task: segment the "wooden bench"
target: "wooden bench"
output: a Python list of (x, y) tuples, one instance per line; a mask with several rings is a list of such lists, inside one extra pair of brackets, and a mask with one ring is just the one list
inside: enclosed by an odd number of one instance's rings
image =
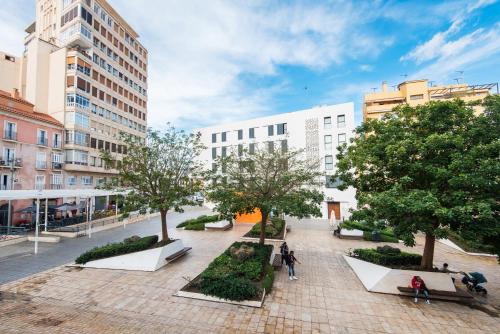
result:
[(272, 264), (273, 268), (276, 270), (280, 269), (282, 266), (282, 258), (281, 254), (275, 254), (273, 259)]
[(169, 262), (175, 261), (177, 259), (181, 257), (186, 254), (186, 253), (192, 249), (192, 247), (184, 247), (183, 249), (165, 258), (166, 261)]
[[(460, 301), (469, 301), (473, 299), (473, 296), (468, 292), (464, 290), (457, 288), (456, 292), (450, 291), (437, 290), (429, 289), (429, 297), (435, 299), (443, 300)], [(402, 295), (414, 297), (414, 289), (410, 287), (400, 287), (402, 286), (396, 288), (402, 293)]]

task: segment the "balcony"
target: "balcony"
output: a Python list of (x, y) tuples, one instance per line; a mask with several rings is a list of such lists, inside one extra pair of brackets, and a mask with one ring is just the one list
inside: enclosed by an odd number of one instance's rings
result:
[(59, 162), (52, 162), (52, 169), (55, 170), (61, 170), (63, 167), (63, 163)]
[(3, 138), (4, 140), (17, 141), (17, 133), (18, 132), (6, 129), (5, 129), (3, 134)]
[(50, 184), (50, 189), (54, 189), (55, 190), (59, 189), (63, 189), (63, 184)]
[(48, 146), (48, 138), (46, 137), (38, 137), (37, 140), (37, 145), (42, 146)]
[(90, 48), (93, 46), (91, 30), (84, 24), (79, 22), (72, 25), (68, 28), (62, 31), (60, 38), (65, 45), (71, 48), (83, 48), (85, 49)]
[(53, 144), (52, 148), (53, 147), (55, 149), (62, 149), (62, 142), (60, 141), (54, 141)]
[(5, 159), (0, 157), (0, 167), (15, 168), (19, 168), (23, 166), (23, 163), (21, 158), (16, 158), (12, 159), (12, 158)]
[(43, 183), (36, 183), (35, 185), (35, 189), (38, 190), (44, 190), (45, 188), (45, 184)]

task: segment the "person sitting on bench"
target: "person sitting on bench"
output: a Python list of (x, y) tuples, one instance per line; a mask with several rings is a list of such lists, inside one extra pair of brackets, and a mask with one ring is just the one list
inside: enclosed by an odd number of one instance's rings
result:
[(418, 297), (420, 292), (422, 291), (425, 297), (426, 303), (430, 304), (429, 296), (429, 292), (423, 280), (420, 276), (414, 276), (411, 281), (411, 285), (415, 292), (415, 303), (418, 303)]

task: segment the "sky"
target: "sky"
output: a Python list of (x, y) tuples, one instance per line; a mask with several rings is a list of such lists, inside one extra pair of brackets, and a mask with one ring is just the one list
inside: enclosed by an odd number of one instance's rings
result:
[[(303, 1), (135, 0), (107, 0), (140, 35), (139, 41), (149, 50), (148, 107), (148, 125), (161, 130), (168, 122), (187, 130), (216, 124), (305, 109), (320, 105), (354, 102), (356, 124), (361, 123), (363, 94), (380, 88), (382, 81), (387, 81), (389, 89), (407, 79), (430, 79), (435, 85), (455, 83), (455, 79), (471, 84), (480, 84), (500, 81), (500, 1), (493, 0), (413, 1)], [(17, 55), (22, 54), (24, 30), (35, 18), (35, 0), (0, 0), (0, 50)]]

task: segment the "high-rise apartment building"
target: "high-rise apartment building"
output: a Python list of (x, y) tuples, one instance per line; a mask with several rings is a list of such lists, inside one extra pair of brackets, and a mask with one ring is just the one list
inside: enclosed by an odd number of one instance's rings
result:
[(64, 125), (64, 152), (65, 188), (94, 187), (116, 175), (116, 170), (104, 164), (100, 157), (100, 150), (108, 151), (117, 161), (126, 151), (120, 134), (131, 135), (140, 140), (144, 140), (147, 128), (147, 51), (138, 40), (138, 35), (122, 17), (104, 0), (36, 0), (36, 20), (26, 30), (25, 51), (18, 61), (20, 74), (17, 86), (20, 90), (21, 96), (34, 105), (37, 112), (48, 114)]
[[(379, 119), (385, 114), (400, 104), (406, 103), (412, 106), (423, 104), (430, 101), (447, 100), (459, 98), (467, 102), (482, 100), (495, 88), (498, 94), (498, 83), (474, 85), (462, 84), (454, 84), (443, 86), (429, 86), (428, 80), (413, 80), (400, 83), (395, 91), (388, 91), (386, 82), (382, 82), (382, 91), (378, 92), (368, 93), (364, 95), (363, 112), (363, 120), (372, 119)], [(476, 112), (481, 112), (482, 107), (478, 106), (475, 107)]]
[(322, 190), (325, 196), (321, 209), (323, 219), (329, 218), (333, 211), (337, 219), (348, 218), (350, 208), (356, 208), (355, 190), (352, 188), (342, 191), (338, 189), (339, 181), (332, 180), (331, 176), (335, 173), (336, 164), (337, 146), (343, 143), (347, 143), (354, 135), (354, 108), (353, 103), (346, 103), (337, 105), (317, 107), (311, 109), (259, 118), (227, 124), (213, 126), (197, 130), (201, 135), (201, 140), (205, 148), (200, 157), (204, 164), (206, 169), (214, 168), (214, 162), (217, 157), (233, 154), (242, 154), (244, 149), (251, 153), (256, 150), (275, 150), (304, 149), (304, 158), (320, 161), (320, 171), (324, 173)]

